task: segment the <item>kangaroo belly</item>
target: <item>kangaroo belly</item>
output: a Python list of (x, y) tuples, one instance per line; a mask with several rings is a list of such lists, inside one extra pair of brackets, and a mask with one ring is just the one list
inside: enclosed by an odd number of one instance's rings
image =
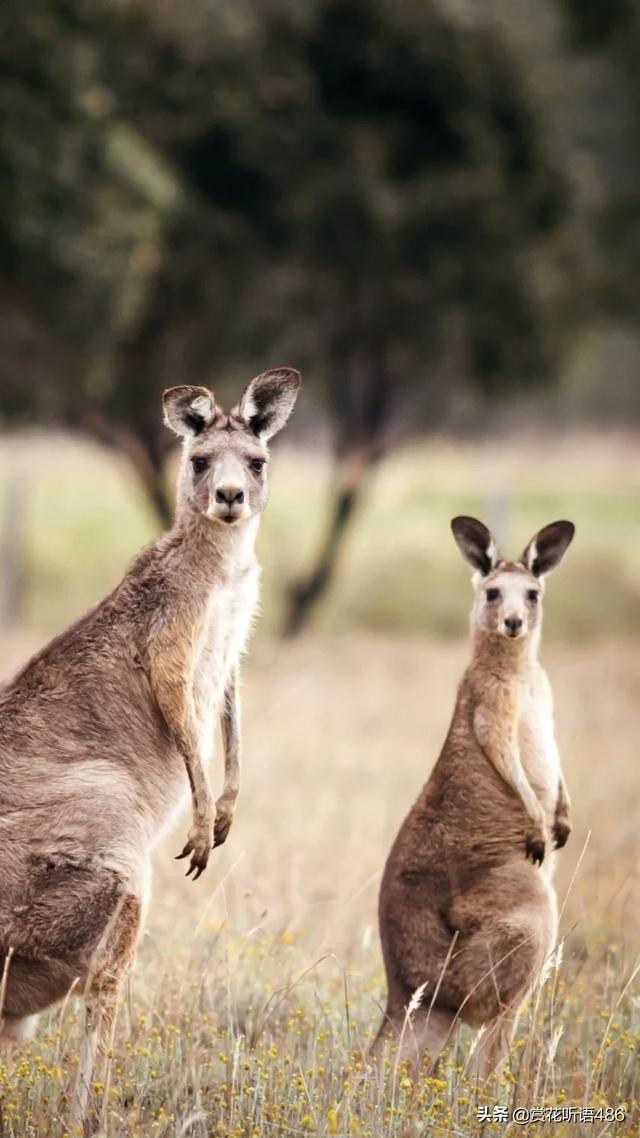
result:
[(231, 676), (246, 646), (258, 595), (258, 570), (252, 570), (239, 580), (217, 588), (210, 600), (200, 640), (194, 676), (194, 696), (202, 755), (211, 757), (215, 741), (217, 721)]

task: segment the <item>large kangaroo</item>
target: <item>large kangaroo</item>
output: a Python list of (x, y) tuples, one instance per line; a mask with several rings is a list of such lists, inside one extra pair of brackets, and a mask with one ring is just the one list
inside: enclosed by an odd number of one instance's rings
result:
[[(87, 998), (88, 1025), (81, 1065), (78, 1100), (83, 1113), (97, 1048), (109, 1039), (120, 981), (133, 955), (150, 888), (149, 852), (190, 791), (194, 818), (181, 857), (189, 857), (194, 880), (204, 871), (212, 847), (225, 841), (232, 821), (239, 783), (238, 668), (257, 600), (259, 572), (254, 547), (260, 516), (267, 502), (267, 441), (287, 422), (299, 391), (300, 373), (284, 368), (259, 375), (249, 385), (238, 406), (227, 416), (206, 387), (179, 386), (164, 393), (164, 421), (184, 440), (174, 527), (139, 556), (115, 591), (39, 652), (0, 693), (0, 975), (5, 979), (0, 1031), (5, 1039), (25, 1038), (33, 1032), (38, 1013), (75, 988)], [(220, 720), (225, 760), (224, 790), (214, 805), (206, 771)]]
[[(565, 844), (570, 833), (569, 802), (554, 736), (552, 697), (547, 677), (538, 660), (545, 575), (557, 566), (574, 535), (574, 525), (561, 521), (545, 527), (533, 539), (518, 562), (503, 561), (490, 531), (474, 518), (458, 517), (452, 521), (453, 534), (463, 555), (473, 568), (475, 597), (471, 616), (472, 660), (462, 680), (449, 733), (433, 772), (400, 830), (385, 866), (379, 901), (380, 931), (388, 983), (388, 1009), (373, 1050), (380, 1050), (385, 1039), (400, 1036), (406, 1057), (426, 1050), (434, 1059), (458, 1021), (486, 1029), (478, 1043), (479, 1071), (485, 1076), (496, 1067), (508, 1046), (520, 1006), (553, 947), (557, 932), (557, 904), (552, 882), (554, 855), (548, 851), (550, 834), (557, 849)], [(422, 1000), (409, 1029), (403, 1027), (410, 998), (421, 987)]]

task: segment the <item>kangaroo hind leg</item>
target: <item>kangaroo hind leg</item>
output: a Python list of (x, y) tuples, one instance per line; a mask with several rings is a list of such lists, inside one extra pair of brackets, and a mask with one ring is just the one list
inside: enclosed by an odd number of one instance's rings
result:
[(17, 1016), (7, 1015), (0, 1019), (0, 1042), (4, 1042), (19, 1043), (28, 1041), (35, 1035), (39, 1018), (38, 1014), (24, 1016)]
[(371, 1048), (371, 1056), (374, 1061), (379, 1059), (386, 1045), (392, 1048), (399, 1048), (398, 1062), (406, 1061), (415, 1066), (420, 1066), (427, 1056), (433, 1065), (436, 1061), (440, 1052), (450, 1039), (455, 1025), (455, 1014), (447, 1009), (420, 1006), (409, 1018), (406, 1007), (396, 1007), (388, 1005), (384, 1020)]
[(486, 1079), (501, 1067), (507, 1055), (516, 1027), (518, 1016), (518, 1007), (505, 1009), (491, 1024), (489, 1024), (479, 1038), (475, 1058), (476, 1058), (478, 1075), (482, 1079)]
[(108, 1091), (110, 1069), (108, 1055), (113, 1039), (120, 986), (133, 959), (140, 929), (142, 907), (139, 898), (128, 893), (120, 903), (110, 922), (96, 951), (85, 990), (86, 1008), (85, 1027), (71, 1117), (72, 1125), (78, 1127), (89, 1124), (96, 1067), (101, 1060), (106, 1064), (105, 1077), (105, 1098)]

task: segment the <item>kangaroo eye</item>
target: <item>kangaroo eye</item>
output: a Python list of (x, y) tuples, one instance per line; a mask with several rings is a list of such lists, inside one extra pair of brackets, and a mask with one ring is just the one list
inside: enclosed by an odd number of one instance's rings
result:
[(496, 588), (490, 588), (486, 590), (486, 597), (487, 601), (492, 602), (497, 601), (500, 596), (500, 590)]
[(533, 603), (537, 603), (539, 598), (539, 591), (534, 589), (527, 591), (527, 600)]
[(192, 466), (195, 474), (201, 474), (208, 468), (209, 464), (208, 459), (204, 457), (199, 456), (192, 459)]
[(251, 460), (249, 464), (250, 468), (254, 473), (259, 474), (261, 473), (263, 469), (265, 464), (265, 460), (256, 458)]

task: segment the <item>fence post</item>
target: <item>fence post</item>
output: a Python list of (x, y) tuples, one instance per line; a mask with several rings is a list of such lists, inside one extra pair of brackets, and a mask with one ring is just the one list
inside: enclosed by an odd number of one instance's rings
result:
[(0, 624), (7, 630), (19, 625), (25, 619), (26, 585), (27, 487), (24, 475), (10, 472), (7, 480), (2, 519), (0, 554)]

